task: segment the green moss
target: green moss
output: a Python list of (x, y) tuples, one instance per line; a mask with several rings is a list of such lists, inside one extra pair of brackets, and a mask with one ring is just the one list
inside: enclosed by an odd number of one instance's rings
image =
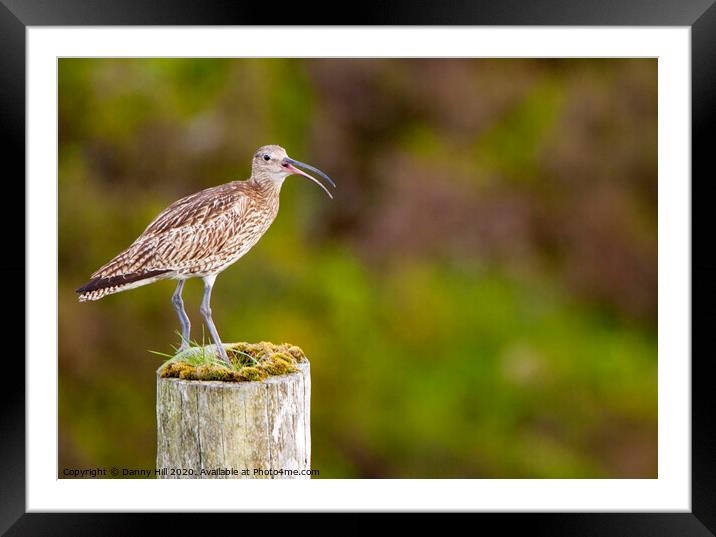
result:
[(293, 364), (293, 360), (292, 356), (285, 353), (273, 353), (266, 361), (264, 368), (269, 374), (276, 375), (285, 374), (296, 370)]
[(251, 367), (247, 366), (242, 368), (238, 373), (240, 379), (247, 381), (257, 381), (265, 379), (267, 375), (268, 376), (266, 372), (256, 367)]
[(286, 343), (278, 345), (268, 342), (250, 343), (242, 342), (226, 345), (227, 355), (232, 363), (230, 367), (216, 358), (213, 346), (193, 347), (173, 357), (161, 367), (160, 376), (166, 378), (177, 378), (188, 380), (236, 382), (261, 381), (269, 376), (287, 374), (297, 371), (296, 364), (307, 360), (300, 347)]

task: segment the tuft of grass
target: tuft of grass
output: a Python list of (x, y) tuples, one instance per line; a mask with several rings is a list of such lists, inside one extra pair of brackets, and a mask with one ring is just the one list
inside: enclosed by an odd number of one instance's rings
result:
[(150, 352), (167, 358), (160, 370), (160, 376), (166, 378), (178, 378), (188, 380), (237, 382), (260, 381), (269, 376), (287, 374), (297, 371), (296, 364), (307, 360), (305, 354), (298, 346), (287, 343), (277, 344), (268, 342), (250, 343), (242, 342), (223, 345), (232, 364), (228, 365), (217, 355), (215, 345), (199, 345), (194, 341), (190, 347), (174, 355), (154, 351)]

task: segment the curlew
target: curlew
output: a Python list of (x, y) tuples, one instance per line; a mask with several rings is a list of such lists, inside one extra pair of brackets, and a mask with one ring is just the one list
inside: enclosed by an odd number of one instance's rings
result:
[(206, 189), (176, 201), (159, 214), (130, 246), (96, 271), (87, 284), (77, 290), (80, 302), (96, 300), (108, 295), (145, 285), (164, 279), (178, 280), (172, 301), (181, 325), (182, 339), (178, 352), (189, 347), (191, 324), (183, 305), (182, 294), (185, 281), (190, 278), (203, 278), (204, 290), (200, 311), (219, 356), (228, 364), (229, 360), (213, 321), (210, 303), (212, 289), (217, 275), (248, 252), (266, 232), (278, 213), (280, 189), (287, 176), (298, 173), (316, 183), (332, 198), (330, 191), (319, 180), (297, 167), (312, 171), (323, 178), (334, 188), (336, 184), (323, 172), (312, 166), (289, 158), (282, 146), (268, 145), (258, 149), (253, 158), (251, 178), (243, 181), (235, 181)]

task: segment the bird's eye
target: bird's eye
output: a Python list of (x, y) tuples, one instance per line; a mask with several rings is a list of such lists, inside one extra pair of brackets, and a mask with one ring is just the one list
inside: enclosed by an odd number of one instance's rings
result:
[(263, 158), (265, 161), (268, 161), (272, 158), (267, 154), (265, 154), (264, 153)]

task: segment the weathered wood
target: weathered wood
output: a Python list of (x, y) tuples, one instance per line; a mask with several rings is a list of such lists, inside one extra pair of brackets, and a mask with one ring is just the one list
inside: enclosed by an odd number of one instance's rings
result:
[(297, 472), (310, 469), (311, 440), (310, 435), (310, 366), (307, 361), (297, 364), (299, 372), (271, 377), (259, 382), (191, 381), (157, 376), (157, 465), (160, 478), (309, 478), (308, 475), (290, 475), (286, 471)]

